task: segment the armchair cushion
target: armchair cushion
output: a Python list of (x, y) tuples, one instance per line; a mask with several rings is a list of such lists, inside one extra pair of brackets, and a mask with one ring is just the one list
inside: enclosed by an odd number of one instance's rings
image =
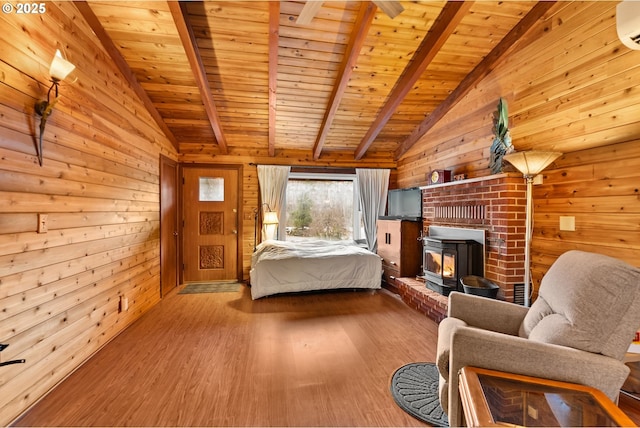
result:
[(598, 254), (579, 251), (570, 251), (560, 256), (547, 272), (542, 280), (538, 297), (527, 313), (520, 328), (519, 335), (534, 341), (560, 345), (609, 356), (621, 360), (626, 352), (630, 339), (640, 324), (640, 294), (636, 291), (640, 285), (640, 270), (620, 260)]

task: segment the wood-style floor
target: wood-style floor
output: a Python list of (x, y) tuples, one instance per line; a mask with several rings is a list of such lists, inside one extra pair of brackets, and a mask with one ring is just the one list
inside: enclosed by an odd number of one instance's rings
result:
[(42, 400), (17, 422), (15, 426), (426, 426), (396, 406), (389, 391), (390, 378), (395, 370), (405, 364), (418, 361), (434, 361), (437, 329), (435, 324), (387, 291), (350, 291), (273, 297), (252, 301), (247, 287), (239, 292), (183, 295), (171, 293), (158, 305), (116, 338)]
[[(385, 426), (427, 426), (398, 408), (389, 392), (389, 382), (394, 371), (406, 363), (435, 360), (437, 325), (387, 291), (334, 292), (279, 296), (252, 301), (247, 287), (239, 292), (183, 295), (172, 292), (157, 306), (117, 337), (22, 417), (15, 426)], [(630, 398), (621, 397), (620, 407), (640, 425), (640, 404)]]

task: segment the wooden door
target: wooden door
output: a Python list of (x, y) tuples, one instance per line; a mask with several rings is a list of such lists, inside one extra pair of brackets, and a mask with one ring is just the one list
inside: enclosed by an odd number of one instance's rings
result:
[(183, 172), (183, 278), (185, 282), (196, 281), (238, 280), (238, 252), (239, 220), (238, 216), (239, 200), (238, 169), (215, 169), (200, 167), (184, 167)]
[(177, 286), (178, 282), (178, 188), (178, 176), (177, 163), (168, 158), (161, 156), (160, 163), (160, 211), (161, 215), (160, 220), (160, 225), (161, 285), (161, 296), (164, 297), (170, 291)]

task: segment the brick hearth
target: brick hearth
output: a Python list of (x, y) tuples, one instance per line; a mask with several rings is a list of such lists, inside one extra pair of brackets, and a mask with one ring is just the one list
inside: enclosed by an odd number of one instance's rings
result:
[(411, 278), (399, 278), (396, 280), (397, 292), (406, 304), (424, 314), (429, 318), (438, 323), (447, 317), (448, 298), (436, 292), (426, 288), (425, 283)]

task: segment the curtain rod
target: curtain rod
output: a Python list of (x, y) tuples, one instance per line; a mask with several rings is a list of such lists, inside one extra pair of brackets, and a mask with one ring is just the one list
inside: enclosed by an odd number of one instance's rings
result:
[[(247, 165), (252, 166), (256, 166), (260, 165), (267, 166), (289, 166), (292, 168), (297, 168), (320, 169), (352, 169), (354, 170), (362, 167), (357, 167), (345, 166), (341, 167), (337, 166), (333, 166), (303, 165), (297, 165), (275, 164), (269, 164), (263, 163), (257, 164), (252, 162)], [(398, 168), (378, 167), (366, 167), (363, 169), (385, 169), (394, 170)]]

